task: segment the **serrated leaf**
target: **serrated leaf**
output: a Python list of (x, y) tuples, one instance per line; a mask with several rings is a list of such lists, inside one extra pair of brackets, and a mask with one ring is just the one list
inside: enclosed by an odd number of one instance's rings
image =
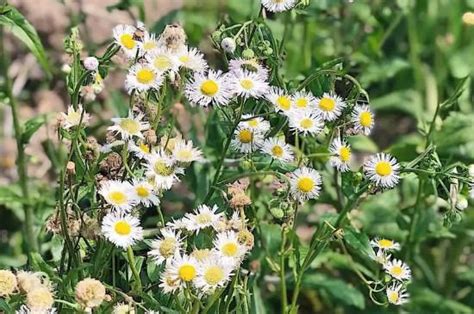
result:
[(0, 24), (4, 26), (28, 47), (28, 48), (37, 59), (45, 72), (48, 78), (51, 78), (51, 71), (49, 63), (47, 59), (45, 51), (40, 39), (35, 29), (16, 8), (6, 5), (8, 6), (3, 7), (0, 13)]

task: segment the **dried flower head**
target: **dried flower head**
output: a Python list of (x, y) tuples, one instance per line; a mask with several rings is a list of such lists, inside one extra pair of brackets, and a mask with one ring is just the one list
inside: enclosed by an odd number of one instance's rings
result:
[(104, 285), (99, 281), (95, 279), (91, 278), (87, 278), (82, 280), (76, 285), (75, 292), (75, 296), (78, 303), (85, 308), (91, 308), (98, 307), (104, 300), (106, 293)]

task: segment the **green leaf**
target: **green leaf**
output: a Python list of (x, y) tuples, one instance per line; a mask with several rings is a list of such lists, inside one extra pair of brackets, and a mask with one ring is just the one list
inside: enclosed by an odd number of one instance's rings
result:
[(351, 228), (344, 229), (344, 239), (347, 244), (353, 249), (357, 252), (359, 252), (371, 258), (375, 258), (375, 254), (370, 244), (369, 239), (365, 233), (359, 233)]
[(37, 59), (44, 70), (49, 80), (51, 77), (51, 71), (49, 63), (47, 59), (45, 51), (40, 39), (35, 29), (18, 10), (8, 5), (1, 8), (0, 17), (0, 24), (4, 26), (8, 29), (20, 40), (24, 43)]
[(323, 290), (328, 293), (331, 298), (335, 301), (347, 305), (353, 306), (361, 309), (365, 309), (365, 302), (363, 294), (354, 287), (341, 280), (328, 277), (322, 274), (310, 274), (304, 276), (302, 284), (306, 287), (321, 290)]
[(423, 104), (421, 95), (417, 92), (413, 90), (403, 90), (390, 93), (386, 95), (372, 100), (371, 104), (372, 108), (378, 111), (383, 111), (402, 112), (410, 115), (416, 118), (423, 116)]
[(40, 117), (35, 117), (27, 121), (24, 125), (24, 129), (22, 133), (21, 139), (22, 143), (27, 144), (33, 135), (46, 121), (46, 120), (45, 116), (38, 116)]

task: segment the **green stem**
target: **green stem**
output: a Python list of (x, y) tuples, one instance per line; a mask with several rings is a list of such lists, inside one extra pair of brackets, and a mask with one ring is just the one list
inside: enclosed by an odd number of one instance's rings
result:
[(287, 307), (288, 306), (287, 301), (286, 279), (285, 268), (285, 260), (286, 252), (285, 254), (286, 246), (286, 239), (287, 241), (286, 232), (287, 232), (286, 227), (282, 227), (282, 241), (280, 251), (280, 276), (281, 288), (280, 286), (281, 294), (281, 313), (286, 313)]
[(135, 293), (140, 293), (142, 288), (141, 282), (140, 275), (136, 267), (134, 254), (133, 250), (131, 246), (130, 245), (127, 249), (127, 256), (130, 267), (134, 278), (134, 282), (132, 288)]
[(25, 216), (25, 222), (24, 229), (25, 227), (26, 245), (28, 254), (38, 251), (38, 245), (33, 226), (34, 222), (34, 216), (33, 209), (31, 205), (28, 187), (28, 180), (26, 164), (26, 157), (24, 149), (24, 144), (22, 138), (22, 128), (20, 124), (18, 112), (18, 105), (12, 93), (12, 83), (8, 75), (8, 56), (4, 44), (3, 27), (0, 30), (0, 43), (1, 47), (0, 51), (2, 56), (1, 64), (2, 74), (5, 80), (4, 91), (10, 103), (17, 147), (17, 158), (16, 162), (19, 179), (19, 184), (22, 192), (23, 200), (23, 208)]

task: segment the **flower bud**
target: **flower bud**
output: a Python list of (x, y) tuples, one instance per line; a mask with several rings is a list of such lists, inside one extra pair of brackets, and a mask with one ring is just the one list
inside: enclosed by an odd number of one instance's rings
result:
[(465, 24), (470, 25), (474, 25), (474, 12), (467, 12), (463, 14), (462, 19)]
[(245, 49), (242, 53), (242, 57), (245, 59), (250, 59), (254, 58), (255, 54), (253, 50), (249, 48)]
[(455, 206), (456, 206), (457, 209), (461, 211), (467, 208), (468, 207), (468, 203), (467, 199), (463, 196), (462, 195), (458, 195), (458, 198)]
[(98, 69), (99, 63), (98, 59), (94, 57), (87, 57), (83, 62), (85, 68), (90, 71), (95, 71)]
[(222, 32), (217, 30), (213, 32), (211, 36), (212, 38), (215, 42), (219, 42), (221, 38)]
[(61, 70), (63, 73), (68, 74), (70, 73), (72, 69), (70, 65), (66, 63), (62, 65)]
[(469, 175), (474, 178), (474, 164), (470, 164), (468, 170), (469, 168), (468, 172), (469, 170)]
[(70, 175), (74, 175), (75, 173), (75, 163), (71, 161), (68, 161), (67, 165), (66, 166), (67, 173)]
[(271, 209), (270, 207), (270, 212), (272, 215), (273, 216), (277, 219), (282, 219), (284, 216), (284, 212), (281, 208), (277, 207), (272, 207)]
[(221, 42), (221, 47), (225, 52), (230, 53), (234, 53), (234, 52), (236, 48), (236, 43), (234, 39), (230, 37), (225, 37)]

